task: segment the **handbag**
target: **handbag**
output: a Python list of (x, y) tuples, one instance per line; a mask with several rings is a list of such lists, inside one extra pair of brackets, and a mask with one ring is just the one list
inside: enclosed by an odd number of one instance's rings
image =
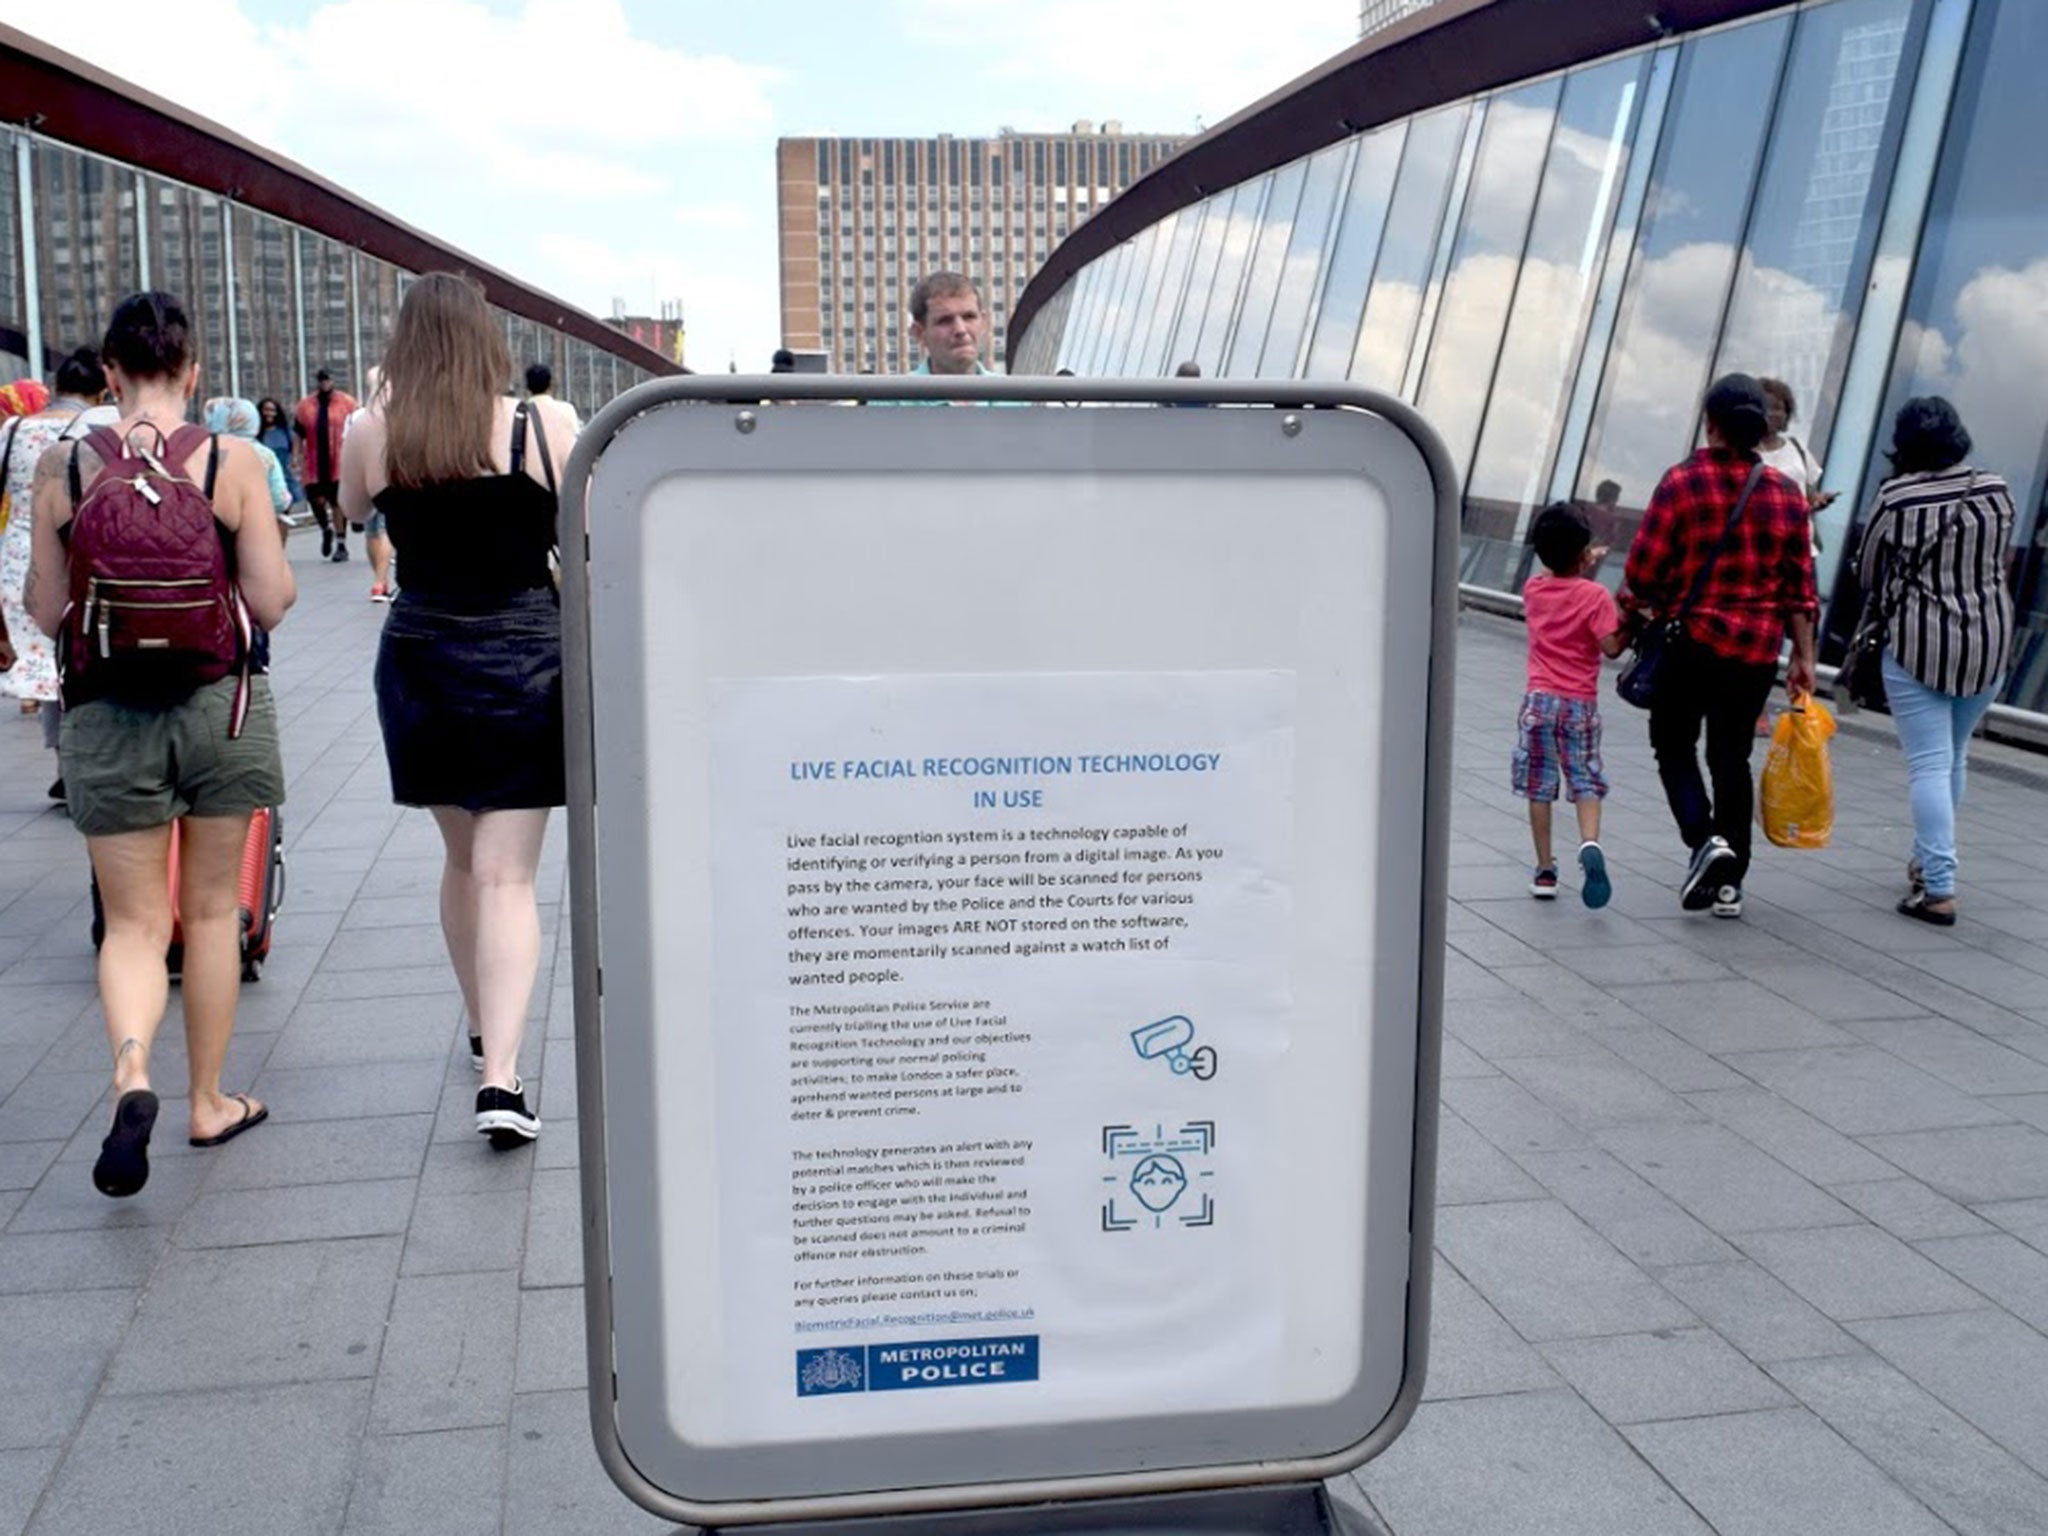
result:
[(1617, 676), (1616, 689), (1624, 701), (1640, 709), (1653, 708), (1675, 651), (1686, 642), (1684, 620), (1703, 593), (1710, 574), (1732, 539), (1733, 533), (1762, 474), (1763, 464), (1754, 465), (1718, 542), (1700, 568), (1681, 605), (1669, 615), (1649, 623), (1635, 639), (1632, 657)]
[[(1888, 694), (1882, 671), (1882, 657), (1888, 645), (1893, 606), (1885, 601), (1893, 552), (1885, 554), (1872, 589), (1867, 593), (1838, 672), (1838, 689), (1852, 709), (1888, 709)], [(1897, 586), (1900, 598), (1916, 580), (1945, 537), (1950, 518), (1945, 512), (1938, 522), (1933, 536), (1920, 547), (1913, 565)], [(1966, 501), (1975, 484), (1973, 476), (1961, 499)]]

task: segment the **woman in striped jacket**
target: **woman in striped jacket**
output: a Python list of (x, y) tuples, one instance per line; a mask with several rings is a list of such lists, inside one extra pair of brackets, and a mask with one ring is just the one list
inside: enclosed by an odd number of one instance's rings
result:
[(1971, 439), (1952, 404), (1938, 396), (1908, 399), (1896, 417), (1890, 460), (1895, 474), (1882, 484), (1864, 535), (1859, 565), (1864, 590), (1877, 594), (1887, 621), (1882, 669), (1890, 707), (1908, 765), (1915, 838), (1908, 893), (1897, 909), (1908, 917), (1946, 927), (1956, 923), (1955, 815), (1964, 793), (1968, 742), (1988, 709), (2006, 670), (2015, 618), (2007, 572), (2016, 517), (2007, 483), (1996, 474), (1969, 467)]

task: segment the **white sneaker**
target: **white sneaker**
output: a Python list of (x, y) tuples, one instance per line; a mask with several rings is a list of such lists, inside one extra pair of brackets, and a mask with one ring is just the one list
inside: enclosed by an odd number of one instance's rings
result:
[(1701, 911), (1712, 905), (1719, 887), (1724, 884), (1735, 862), (1735, 855), (1726, 840), (1718, 836), (1711, 836), (1694, 851), (1681, 890), (1681, 906), (1688, 911)]

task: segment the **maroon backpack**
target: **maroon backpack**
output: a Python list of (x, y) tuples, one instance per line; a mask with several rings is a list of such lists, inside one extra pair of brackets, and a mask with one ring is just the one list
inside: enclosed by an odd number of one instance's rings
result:
[[(239, 678), (229, 735), (239, 736), (247, 710), (251, 628), (227, 549), (216, 525), (211, 498), (220, 455), (218, 438), (189, 423), (165, 437), (153, 427), (132, 428), (125, 439), (104, 427), (82, 439), (104, 465), (88, 487), (82, 487), (75, 449), (69, 470), (75, 512), (67, 528), (69, 599), (60, 636), (65, 700), (70, 707), (101, 697), (146, 704), (176, 703), (204, 685), (232, 676)], [(183, 477), (182, 468), (201, 448), (210, 446), (203, 486)]]

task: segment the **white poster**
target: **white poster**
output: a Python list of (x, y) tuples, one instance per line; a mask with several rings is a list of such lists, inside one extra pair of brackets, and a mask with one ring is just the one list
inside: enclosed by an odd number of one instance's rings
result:
[(1295, 682), (1281, 671), (749, 679), (714, 684), (712, 792), (720, 1292), (727, 1298), (719, 1370), (726, 1428), (740, 1442), (1017, 1425), (1257, 1407), (1274, 1400), (1289, 1331), (1284, 1188), (1283, 1074), (1290, 1045)]

